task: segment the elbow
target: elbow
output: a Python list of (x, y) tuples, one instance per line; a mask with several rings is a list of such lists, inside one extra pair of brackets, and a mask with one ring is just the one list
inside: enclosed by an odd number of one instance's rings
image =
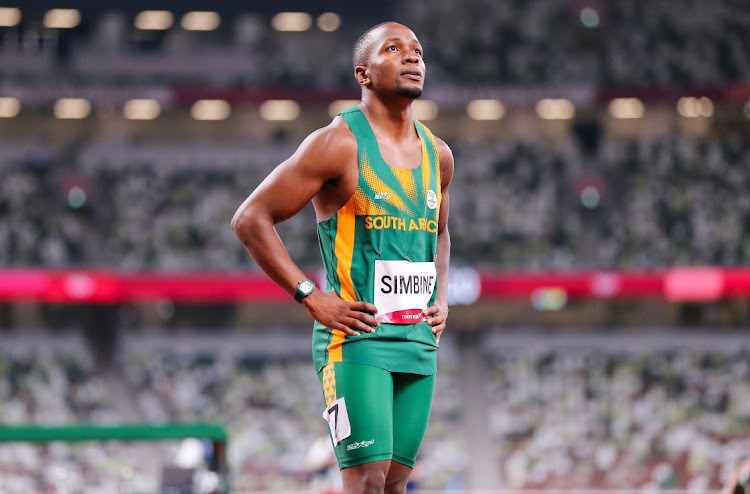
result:
[(237, 211), (232, 218), (230, 222), (230, 226), (234, 233), (239, 236), (239, 232), (241, 228), (241, 216), (239, 211)]
[(239, 212), (236, 212), (232, 218), (230, 222), (230, 226), (234, 233), (237, 235), (240, 229), (240, 224), (241, 222)]
[(234, 214), (230, 222), (230, 226), (234, 233), (246, 247), (258, 237), (264, 235), (267, 231), (272, 230), (276, 222), (265, 206), (254, 201), (246, 201)]
[(247, 230), (248, 224), (252, 216), (246, 207), (240, 207), (235, 213), (231, 220), (230, 225), (231, 228), (237, 236), (241, 239), (243, 238), (242, 232)]
[(252, 235), (251, 232), (257, 232), (261, 230), (265, 227), (267, 215), (261, 210), (248, 203), (240, 207), (233, 216), (230, 222), (230, 227), (238, 238), (246, 245), (252, 240), (255, 235)]

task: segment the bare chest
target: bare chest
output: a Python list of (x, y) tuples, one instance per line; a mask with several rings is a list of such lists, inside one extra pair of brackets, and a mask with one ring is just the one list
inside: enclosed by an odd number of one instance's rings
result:
[(389, 142), (389, 141), (378, 139), (378, 143), (381, 155), (384, 161), (393, 168), (404, 168), (413, 169), (418, 167), (422, 160), (422, 148), (421, 143), (418, 139), (407, 144)]

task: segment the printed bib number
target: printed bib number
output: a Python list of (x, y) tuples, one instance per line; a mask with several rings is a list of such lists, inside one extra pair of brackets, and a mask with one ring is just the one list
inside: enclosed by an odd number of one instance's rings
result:
[(381, 260), (375, 260), (374, 303), (378, 310), (377, 319), (382, 322), (401, 324), (412, 324), (428, 319), (422, 313), (429, 303), (436, 285), (437, 275), (434, 262), (387, 261)]
[(345, 439), (351, 435), (351, 429), (344, 397), (341, 397), (332, 403), (324, 411), (322, 416), (328, 423), (332, 438), (333, 438), (334, 446), (339, 444), (344, 439)]

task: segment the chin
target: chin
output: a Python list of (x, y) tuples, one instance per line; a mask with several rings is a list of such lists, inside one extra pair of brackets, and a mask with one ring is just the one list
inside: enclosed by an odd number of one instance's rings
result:
[(397, 86), (396, 89), (396, 94), (405, 97), (415, 99), (420, 98), (423, 92), (423, 87), (413, 86)]

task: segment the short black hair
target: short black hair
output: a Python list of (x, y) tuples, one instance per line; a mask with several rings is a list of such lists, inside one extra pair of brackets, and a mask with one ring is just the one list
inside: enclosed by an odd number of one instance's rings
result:
[(355, 43), (353, 49), (353, 65), (354, 67), (366, 65), (368, 62), (369, 50), (371, 43), (371, 39), (370, 34), (378, 28), (386, 24), (399, 24), (394, 21), (384, 21), (372, 27), (359, 37)]

